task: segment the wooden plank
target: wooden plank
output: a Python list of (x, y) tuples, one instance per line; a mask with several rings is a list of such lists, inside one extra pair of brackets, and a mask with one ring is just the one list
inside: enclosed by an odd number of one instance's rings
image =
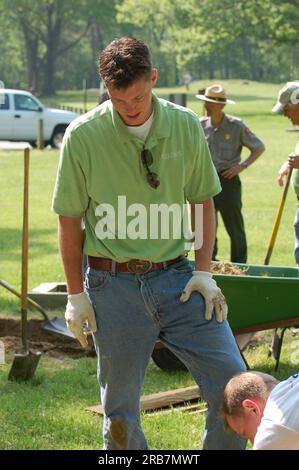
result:
[(103, 410), (101, 405), (96, 405), (94, 406), (90, 406), (85, 408), (86, 411), (89, 411), (93, 413), (103, 415)]
[[(190, 401), (199, 398), (199, 393), (198, 386), (192, 386), (188, 387), (178, 389), (142, 396), (140, 402), (140, 406), (142, 411), (146, 411), (165, 408), (169, 406)], [(94, 406), (86, 407), (86, 410), (98, 414), (103, 414), (103, 410), (101, 405)]]
[(177, 406), (174, 408), (166, 408), (158, 410), (152, 411), (147, 412), (147, 416), (152, 417), (170, 414), (171, 413), (175, 410), (175, 412), (187, 412), (190, 414), (196, 414), (205, 413), (207, 410), (207, 408), (200, 408), (201, 404), (202, 403), (198, 403), (191, 406)]
[(177, 408), (179, 411), (191, 413), (196, 411), (197, 412), (202, 412), (202, 413), (207, 411), (207, 408), (202, 408), (202, 404), (201, 402), (197, 402), (189, 405), (183, 406), (181, 406)]
[(164, 408), (168, 406), (192, 400), (199, 398), (198, 386), (189, 386), (191, 387), (182, 388), (174, 390), (167, 391), (141, 397), (140, 405), (141, 403), (141, 409), (145, 411), (151, 409)]

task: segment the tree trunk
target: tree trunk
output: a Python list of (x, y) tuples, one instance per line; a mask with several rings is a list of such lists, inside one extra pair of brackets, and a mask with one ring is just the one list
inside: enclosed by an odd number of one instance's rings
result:
[(214, 65), (211, 61), (208, 65), (208, 72), (209, 80), (214, 80)]
[(243, 52), (245, 59), (249, 66), (250, 74), (250, 79), (253, 80), (257, 80), (257, 66), (256, 66), (254, 54), (252, 52), (252, 48), (250, 43), (247, 37), (245, 35), (242, 39), (242, 44)]
[(53, 94), (55, 93), (54, 76), (55, 70), (55, 66), (54, 51), (50, 44), (48, 44), (48, 47), (45, 58), (45, 63), (43, 69), (43, 80), (42, 93), (44, 96), (48, 96)]
[(51, 95), (55, 93), (55, 86), (54, 82), (55, 68), (56, 62), (58, 55), (58, 47), (60, 40), (63, 18), (63, 14), (61, 17), (61, 13), (55, 11), (55, 7), (52, 5), (47, 8), (47, 27), (46, 48), (47, 46), (43, 67), (43, 80), (42, 93), (45, 97)]
[(90, 82), (92, 87), (99, 87), (99, 80), (98, 64), (99, 54), (104, 48), (104, 35), (100, 24), (94, 22), (91, 27), (91, 42), (92, 58), (91, 73)]
[(32, 34), (25, 21), (21, 20), (22, 30), (25, 42), (25, 46), (27, 62), (26, 64), (27, 68), (27, 88), (34, 93), (37, 89), (38, 60), (38, 47), (39, 45), (38, 38)]

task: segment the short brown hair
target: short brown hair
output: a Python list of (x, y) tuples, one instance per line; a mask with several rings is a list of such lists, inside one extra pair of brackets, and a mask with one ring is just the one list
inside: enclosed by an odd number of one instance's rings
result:
[(225, 427), (230, 428), (226, 419), (227, 416), (240, 416), (242, 413), (242, 404), (245, 399), (254, 399), (267, 400), (269, 393), (279, 382), (273, 377), (271, 375), (255, 371), (248, 372), (243, 372), (236, 375), (229, 381), (225, 388), (223, 395), (221, 406), (221, 414), (224, 419)]
[(113, 40), (102, 52), (99, 59), (99, 70), (100, 76), (106, 85), (111, 85), (119, 89), (121, 88), (125, 88), (144, 76), (146, 80), (149, 80), (152, 72), (152, 64), (150, 52), (147, 46), (143, 42), (132, 37), (123, 37), (123, 38)]

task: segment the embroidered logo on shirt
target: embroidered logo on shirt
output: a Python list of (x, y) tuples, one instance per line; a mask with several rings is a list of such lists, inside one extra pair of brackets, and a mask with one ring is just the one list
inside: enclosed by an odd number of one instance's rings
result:
[(162, 159), (165, 160), (180, 158), (182, 155), (183, 154), (179, 151), (180, 152), (174, 152), (162, 154)]
[(226, 135), (224, 136), (226, 141), (230, 140), (231, 138), (231, 134), (227, 133), (228, 134), (224, 134)]

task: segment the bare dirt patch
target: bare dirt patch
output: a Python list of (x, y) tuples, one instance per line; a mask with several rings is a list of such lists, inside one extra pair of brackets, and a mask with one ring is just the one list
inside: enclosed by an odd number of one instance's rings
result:
[[(89, 345), (87, 349), (81, 347), (79, 342), (74, 339), (44, 330), (42, 328), (43, 321), (36, 319), (30, 319), (28, 322), (28, 340), (29, 346), (32, 351), (40, 351), (48, 354), (49, 356), (62, 359), (67, 356), (73, 358), (88, 357), (92, 357), (96, 356), (91, 336), (88, 340)], [(0, 340), (4, 343), (6, 352), (20, 352), (22, 348), (21, 335), (21, 323), (19, 319), (9, 317), (3, 318), (0, 319)]]

